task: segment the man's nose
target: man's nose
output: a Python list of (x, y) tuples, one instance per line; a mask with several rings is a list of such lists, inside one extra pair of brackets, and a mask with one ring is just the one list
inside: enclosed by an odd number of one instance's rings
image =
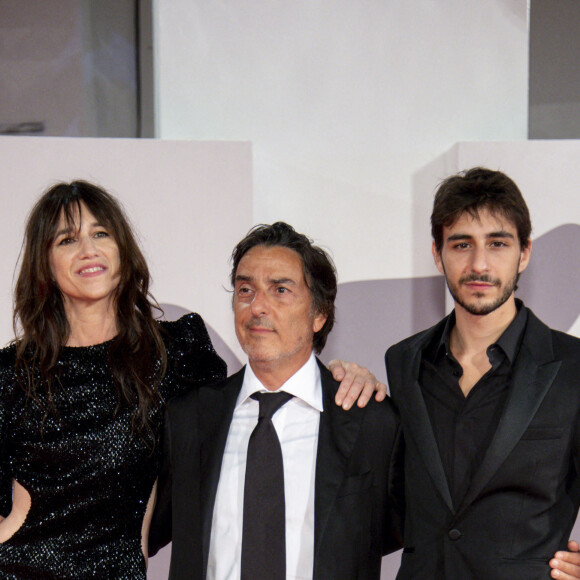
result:
[(487, 271), (488, 267), (488, 258), (487, 253), (485, 248), (474, 248), (472, 255), (471, 267), (474, 272), (482, 272)]
[(255, 294), (251, 303), (251, 311), (254, 316), (262, 316), (268, 313), (269, 308), (268, 298), (265, 291), (257, 290)]

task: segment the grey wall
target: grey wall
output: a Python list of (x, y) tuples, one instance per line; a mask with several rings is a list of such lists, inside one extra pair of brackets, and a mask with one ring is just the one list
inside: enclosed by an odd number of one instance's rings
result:
[(580, 0), (531, 0), (530, 9), (530, 30), (529, 107), (529, 139), (547, 139), (580, 138)]
[(141, 133), (139, 129), (136, 0), (4, 0), (0, 1), (0, 132), (4, 132), (23, 122), (41, 122), (44, 126), (43, 135), (51, 136), (136, 137)]

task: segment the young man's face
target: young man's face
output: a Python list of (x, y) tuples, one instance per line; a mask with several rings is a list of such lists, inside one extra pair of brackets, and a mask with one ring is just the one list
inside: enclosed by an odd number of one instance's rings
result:
[(324, 324), (326, 317), (313, 311), (311, 294), (304, 278), (302, 259), (299, 254), (288, 248), (279, 246), (254, 246), (242, 257), (237, 268), (233, 303), (237, 337), (253, 368), (259, 367), (293, 374), (307, 361), (312, 350), (313, 336)]
[(486, 315), (496, 310), (512, 299), (518, 276), (526, 267), (529, 261), (531, 249), (531, 240), (526, 248), (521, 249), (515, 225), (501, 215), (493, 214), (483, 208), (476, 218), (465, 212), (452, 226), (443, 228), (443, 243), (441, 252), (437, 252), (434, 244), (432, 249), (435, 262), (440, 272), (444, 274), (448, 286), (456, 305), (475, 315)]

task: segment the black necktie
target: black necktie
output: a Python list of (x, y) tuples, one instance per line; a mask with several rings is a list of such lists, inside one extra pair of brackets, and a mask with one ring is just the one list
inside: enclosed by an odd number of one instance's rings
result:
[(258, 423), (251, 434), (248, 445), (244, 492), (242, 550), (241, 565), (241, 580), (285, 580), (286, 574), (284, 477), (281, 446), (271, 419), (277, 410), (293, 397), (289, 394), (282, 391), (277, 393), (256, 393), (251, 396), (260, 403)]

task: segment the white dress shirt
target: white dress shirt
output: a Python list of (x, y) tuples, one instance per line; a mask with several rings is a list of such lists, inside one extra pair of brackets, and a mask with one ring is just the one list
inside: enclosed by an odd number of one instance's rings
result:
[[(276, 412), (272, 420), (281, 443), (284, 471), (286, 538), (286, 580), (312, 580), (314, 560), (314, 502), (315, 472), (320, 414), (323, 410), (320, 372), (313, 353), (306, 364), (298, 371), (279, 389), (295, 396)], [(245, 370), (242, 387), (237, 400), (225, 448), (213, 514), (207, 576), (207, 580), (239, 580), (240, 576), (244, 487), (247, 447), (250, 436), (258, 421), (259, 403), (249, 396), (256, 392), (267, 391), (256, 377), (248, 364)]]

